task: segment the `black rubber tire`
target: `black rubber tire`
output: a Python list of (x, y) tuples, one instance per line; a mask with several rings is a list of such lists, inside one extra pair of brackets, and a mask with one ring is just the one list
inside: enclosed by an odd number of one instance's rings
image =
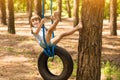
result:
[(73, 61), (69, 53), (64, 49), (60, 47), (56, 46), (55, 49), (55, 56), (56, 54), (59, 58), (60, 56), (60, 58), (63, 63), (63, 70), (60, 75), (56, 75), (50, 72), (47, 65), (48, 59), (49, 57), (43, 52), (41, 53), (38, 59), (38, 68), (39, 72), (43, 78), (45, 80), (67, 80), (70, 76), (72, 74), (73, 68)]

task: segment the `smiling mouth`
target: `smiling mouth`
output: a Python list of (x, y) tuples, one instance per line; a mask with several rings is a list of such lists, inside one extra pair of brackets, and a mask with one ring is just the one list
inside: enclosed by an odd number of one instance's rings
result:
[(34, 23), (34, 25), (39, 25), (36, 23)]

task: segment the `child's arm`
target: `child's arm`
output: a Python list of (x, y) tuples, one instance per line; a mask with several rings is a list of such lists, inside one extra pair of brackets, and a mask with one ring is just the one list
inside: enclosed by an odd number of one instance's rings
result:
[(35, 31), (34, 29), (34, 34), (38, 34), (41, 29), (42, 25), (45, 23), (45, 19), (42, 19), (39, 24), (37, 29)]

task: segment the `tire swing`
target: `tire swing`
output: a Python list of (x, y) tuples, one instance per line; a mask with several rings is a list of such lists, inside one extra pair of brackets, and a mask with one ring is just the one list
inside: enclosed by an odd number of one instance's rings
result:
[[(63, 69), (61, 73), (58, 75), (52, 73), (48, 67), (50, 67), (46, 64), (48, 64), (49, 56), (47, 56), (44, 52), (44, 51), (41, 53), (38, 59), (38, 68), (40, 73), (44, 80), (67, 80), (72, 73), (73, 69), (73, 62), (71, 57), (68, 52), (64, 49), (60, 47), (56, 46), (55, 49), (54, 53), (55, 51), (55, 55), (53, 56), (58, 56), (62, 61), (63, 65)], [(56, 66), (60, 64), (59, 63), (55, 65), (54, 65), (57, 69), (58, 67)], [(51, 59), (50, 61), (52, 62)], [(54, 63), (54, 60), (53, 61)]]
[[(64, 49), (56, 45), (54, 45), (51, 47), (48, 46), (45, 39), (45, 29), (43, 24), (43, 37), (45, 44), (46, 48), (44, 48), (44, 51), (42, 51), (38, 58), (38, 68), (39, 72), (43, 78), (45, 80), (67, 80), (70, 76), (72, 74), (73, 68), (73, 61), (69, 53)], [(42, 0), (42, 18), (44, 18), (44, 0)], [(55, 68), (53, 69), (57, 69), (58, 72), (55, 73), (54, 72), (53, 74), (54, 70), (53, 71), (48, 67), (51, 66)], [(60, 65), (61, 67), (61, 63), (63, 65), (62, 68), (57, 66)], [(51, 9), (52, 9), (52, 0), (51, 1)], [(60, 70), (62, 72), (58, 74), (57, 74)], [(54, 38), (54, 33), (52, 33), (52, 34)], [(58, 71), (59, 67), (61, 69)], [(52, 60), (49, 59), (52, 57)], [(51, 14), (52, 14), (52, 10), (51, 10)], [(48, 64), (51, 63), (50, 65)]]

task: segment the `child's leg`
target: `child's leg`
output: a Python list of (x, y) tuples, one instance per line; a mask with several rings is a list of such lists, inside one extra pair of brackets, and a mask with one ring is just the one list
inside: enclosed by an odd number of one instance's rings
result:
[(48, 43), (49, 43), (51, 39), (51, 35), (54, 30), (55, 30), (57, 25), (59, 21), (60, 20), (56, 19), (49, 29), (47, 31), (45, 36), (47, 44)]
[(48, 30), (47, 30), (45, 38), (46, 38), (46, 42), (49, 43), (51, 39), (51, 35), (54, 30), (55, 30), (57, 25), (59, 22), (59, 12), (54, 12), (53, 18), (54, 20), (54, 22)]
[(51, 40), (52, 44), (56, 44), (64, 37), (72, 34), (76, 31), (82, 28), (82, 27), (79, 23), (77, 26), (73, 28), (68, 31), (62, 33)]

